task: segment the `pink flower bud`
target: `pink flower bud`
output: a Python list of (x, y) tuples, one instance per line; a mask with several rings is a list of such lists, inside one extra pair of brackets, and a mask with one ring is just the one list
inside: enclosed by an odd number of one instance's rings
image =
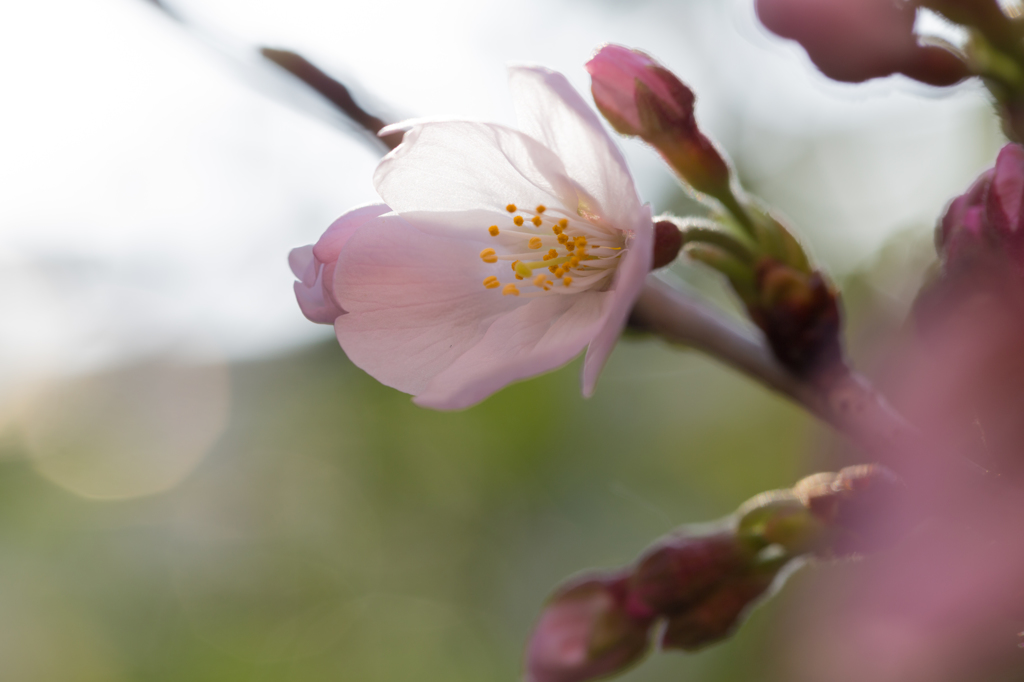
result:
[(656, 545), (640, 560), (629, 581), (630, 594), (638, 601), (662, 614), (680, 610), (699, 600), (709, 591), (747, 563), (749, 557), (736, 539), (735, 533), (730, 531), (708, 536), (682, 536), (671, 538)]
[(649, 649), (652, 613), (628, 603), (624, 577), (589, 577), (564, 586), (551, 598), (535, 628), (527, 649), (526, 668), (526, 682), (582, 682), (621, 671), (635, 662)]
[(949, 275), (974, 275), (985, 277), (992, 274), (991, 265), (1008, 265), (1024, 276), (1024, 147), (1010, 143), (1000, 151), (994, 168), (983, 173), (965, 193), (950, 203), (939, 225), (937, 245), (943, 257), (946, 271)]
[(695, 97), (691, 90), (673, 74), (644, 53), (616, 45), (605, 45), (586, 66), (592, 77), (592, 91), (597, 107), (614, 128), (622, 134), (639, 136), (656, 148), (676, 171), (695, 189), (724, 200), (729, 193), (730, 169), (712, 142), (698, 130), (694, 114)]
[(669, 618), (661, 640), (662, 647), (668, 649), (696, 650), (729, 636), (741, 623), (756, 601), (766, 592), (773, 582), (775, 574), (770, 572), (758, 572), (737, 576), (724, 583), (695, 605), (679, 614)]
[(970, 75), (966, 65), (951, 53), (940, 48), (919, 45), (913, 31), (915, 12), (914, 4), (893, 0), (756, 0), (756, 9), (761, 22), (772, 32), (800, 43), (818, 68), (828, 77), (845, 82), (858, 82), (899, 73), (932, 85), (950, 85)]
[(665, 111), (666, 117), (674, 118), (682, 124), (692, 125), (694, 100), (693, 92), (646, 54), (617, 45), (605, 45), (585, 67), (592, 77), (592, 93), (599, 109), (617, 131), (626, 135), (642, 135), (644, 131), (643, 117), (638, 108), (636, 91), (639, 86), (646, 88)]

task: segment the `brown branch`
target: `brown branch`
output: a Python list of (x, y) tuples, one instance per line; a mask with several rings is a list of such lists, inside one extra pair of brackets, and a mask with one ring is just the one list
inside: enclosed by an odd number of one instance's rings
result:
[(798, 378), (779, 364), (763, 338), (753, 329), (743, 327), (694, 297), (651, 277), (636, 303), (631, 318), (631, 322), (670, 341), (683, 344), (705, 353), (742, 372), (768, 388), (786, 396), (852, 439), (856, 443), (894, 468), (906, 471), (911, 463), (925, 458), (943, 463), (946, 471), (984, 477), (989, 473), (972, 462), (949, 452), (949, 448), (930, 443), (925, 436), (892, 407), (867, 379), (844, 366), (813, 381)]
[(263, 56), (300, 80), (320, 94), (355, 123), (379, 139), (390, 149), (394, 149), (402, 142), (403, 133), (398, 131), (378, 138), (378, 133), (387, 123), (362, 109), (355, 101), (346, 87), (300, 55), (292, 51), (267, 48), (259, 50)]

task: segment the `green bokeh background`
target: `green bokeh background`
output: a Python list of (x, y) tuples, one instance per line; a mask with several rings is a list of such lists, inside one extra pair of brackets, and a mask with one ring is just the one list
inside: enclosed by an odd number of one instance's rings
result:
[[(231, 417), (226, 431), (197, 469), (172, 491), (135, 500), (94, 501), (66, 492), (38, 475), (17, 436), (8, 434), (0, 480), (0, 678), (15, 680), (322, 680), (475, 682), (518, 679), (523, 643), (547, 593), (565, 577), (588, 567), (614, 567), (630, 562), (650, 541), (683, 522), (715, 519), (763, 489), (788, 486), (808, 470), (803, 456), (814, 429), (801, 411), (711, 361), (651, 339), (635, 338), (620, 343), (591, 401), (578, 396), (578, 364), (509, 388), (469, 411), (445, 414), (422, 410), (351, 365), (335, 344), (321, 344), (284, 357), (231, 365)], [(696, 655), (657, 656), (624, 679), (761, 679), (765, 675), (771, 605), (729, 643)]]

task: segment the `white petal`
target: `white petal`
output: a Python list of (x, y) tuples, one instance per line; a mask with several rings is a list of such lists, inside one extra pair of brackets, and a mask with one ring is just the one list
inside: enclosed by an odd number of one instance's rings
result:
[(631, 225), (641, 206), (633, 180), (621, 152), (607, 132), (594, 111), (572, 87), (563, 75), (542, 67), (530, 66), (516, 66), (509, 69), (510, 84), (519, 126), (525, 133), (540, 141), (560, 158), (569, 176), (596, 204), (584, 209), (599, 216), (606, 226), (621, 229), (623, 225)]
[(482, 339), (491, 323), (504, 313), (526, 304), (525, 300), (482, 287), (483, 279), (497, 272), (498, 266), (481, 262), (476, 244), (427, 234), (415, 228), (394, 213), (377, 218), (354, 234), (339, 257), (334, 280), (334, 296), (347, 313), (336, 320), (335, 329), (341, 345), (352, 361), (384, 384), (415, 395), (421, 392), (431, 380)]
[(592, 396), (599, 375), (625, 325), (633, 306), (643, 287), (652, 265), (654, 235), (650, 207), (645, 205), (635, 220), (632, 231), (632, 239), (628, 250), (616, 271), (613, 288), (610, 292), (612, 299), (601, 321), (599, 329), (588, 347), (582, 375), (582, 390), (585, 397)]
[(437, 375), (414, 400), (419, 405), (443, 410), (462, 409), (477, 403), (512, 382), (538, 375), (564, 365), (580, 353), (596, 332), (611, 300), (610, 293), (587, 292), (571, 296), (555, 296), (538, 298), (497, 318), (475, 345), (466, 351), (449, 367)]
[(395, 211), (414, 220), (418, 228), (444, 235), (473, 236), (486, 235), (486, 228), (500, 219), (508, 221), (510, 216), (503, 211), (509, 203), (525, 208), (560, 205), (575, 210), (578, 196), (560, 160), (549, 149), (522, 133), (499, 125), (459, 121), (419, 124), (406, 133), (403, 143), (384, 158), (374, 174), (375, 186), (382, 199)]

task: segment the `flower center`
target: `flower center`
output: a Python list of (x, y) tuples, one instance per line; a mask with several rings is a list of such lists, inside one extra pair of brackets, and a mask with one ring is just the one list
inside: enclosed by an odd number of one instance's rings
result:
[(573, 293), (608, 286), (624, 250), (625, 238), (623, 232), (596, 225), (569, 211), (539, 205), (534, 209), (520, 209), (513, 203), (505, 207), (509, 219), (507, 224), (490, 226), (487, 231), (495, 240), (495, 247), (482, 250), (479, 257), (486, 263), (510, 262), (510, 268), (498, 267), (495, 274), (484, 279), (483, 286), (489, 289), (500, 289), (503, 295), (520, 295), (520, 286), (524, 287), (523, 295), (528, 297)]

